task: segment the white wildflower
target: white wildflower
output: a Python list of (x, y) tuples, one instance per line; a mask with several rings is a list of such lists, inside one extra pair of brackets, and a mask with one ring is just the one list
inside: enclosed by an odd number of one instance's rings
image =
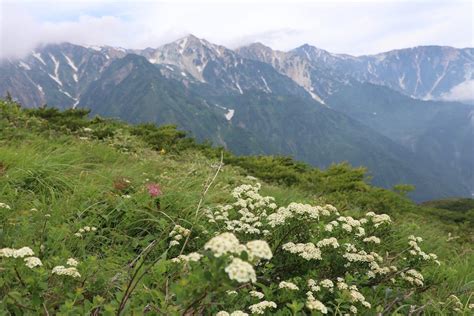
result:
[(365, 297), (358, 291), (356, 290), (352, 290), (350, 291), (351, 301), (354, 302), (363, 302), (365, 301)]
[(70, 276), (74, 278), (78, 278), (81, 277), (81, 276), (77, 269), (74, 267), (65, 268), (64, 266), (57, 266), (53, 268), (52, 271), (53, 274)]
[(202, 257), (202, 255), (196, 252), (193, 252), (187, 255), (180, 255), (177, 257), (172, 259), (172, 262), (178, 263), (181, 262), (195, 262), (199, 261)]
[(255, 297), (259, 299), (261, 299), (265, 296), (264, 293), (257, 291), (253, 290), (249, 292), (250, 296)]
[(1, 203), (0, 201), (0, 208), (4, 208), (10, 210), (11, 208), (8, 204), (4, 203)]
[(79, 263), (76, 259), (72, 258), (69, 258), (66, 263), (68, 265), (74, 267), (76, 267)]
[(173, 240), (171, 240), (169, 244), (169, 247), (178, 246), (180, 244), (179, 241)]
[(19, 249), (6, 248), (0, 249), (0, 257), (5, 257), (22, 258), (28, 256), (34, 256), (34, 253), (31, 248), (27, 247), (23, 247)]
[(285, 281), (283, 281), (279, 283), (279, 288), (282, 289), (295, 290), (299, 290), (298, 286), (295, 284), (291, 282)]
[(42, 263), (40, 259), (36, 257), (28, 257), (24, 259), (25, 263), (26, 266), (31, 269), (38, 266), (42, 266)]
[(328, 310), (326, 306), (320, 301), (314, 298), (313, 294), (310, 292), (308, 292), (307, 295), (306, 307), (310, 310), (315, 310), (319, 311), (323, 314), (327, 314), (328, 312)]
[(262, 240), (255, 240), (247, 243), (246, 246), (248, 250), (250, 257), (252, 258), (267, 259), (267, 260), (271, 259), (273, 255), (271, 250), (267, 242)]
[(320, 248), (328, 246), (332, 246), (334, 248), (338, 248), (339, 246), (339, 244), (336, 238), (332, 237), (331, 238), (327, 238), (319, 241), (317, 244), (318, 247)]
[(229, 253), (233, 253), (240, 244), (238, 239), (236, 238), (234, 234), (226, 232), (214, 237), (205, 244), (204, 249), (212, 251), (217, 258), (225, 254)]
[(376, 244), (380, 244), (381, 241), (380, 238), (379, 238), (375, 236), (369, 236), (371, 237), (367, 237), (362, 240), (365, 242), (371, 242)]
[(320, 285), (325, 288), (332, 288), (334, 287), (334, 283), (330, 280), (329, 279), (325, 279), (325, 280), (320, 281)]
[(262, 302), (249, 306), (250, 311), (254, 314), (264, 314), (266, 309), (276, 308), (277, 306), (275, 302), (271, 301), (262, 301)]
[(230, 279), (235, 280), (240, 283), (250, 282), (256, 282), (256, 275), (255, 271), (252, 266), (248, 263), (238, 258), (234, 258), (230, 264), (225, 268), (225, 272), (227, 273)]
[(298, 254), (301, 257), (307, 260), (315, 259), (316, 260), (321, 260), (321, 253), (320, 249), (316, 247), (313, 243), (307, 243), (305, 244), (301, 243), (295, 244), (292, 242), (290, 242), (283, 245), (282, 249), (294, 254)]

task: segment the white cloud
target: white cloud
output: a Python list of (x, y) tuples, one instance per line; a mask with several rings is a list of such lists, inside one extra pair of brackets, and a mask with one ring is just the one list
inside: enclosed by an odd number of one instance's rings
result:
[(259, 41), (276, 49), (288, 50), (306, 43), (335, 52), (359, 55), (424, 44), (449, 45), (459, 47), (472, 46), (472, 2), (460, 1), (350, 1), (276, 1), (264, 0), (256, 1), (244, 0), (238, 1), (121, 1), (103, 0), (61, 1), (44, 0), (36, 1), (18, 1), (0, 0), (0, 45), (0, 57), (16, 56), (27, 53), (40, 43), (67, 41), (80, 44), (91, 44), (119, 46), (134, 48), (155, 47), (176, 39), (189, 33), (232, 48), (255, 41)]
[(442, 95), (441, 99), (449, 101), (473, 101), (474, 99), (474, 80), (467, 80), (452, 88), (449, 92)]

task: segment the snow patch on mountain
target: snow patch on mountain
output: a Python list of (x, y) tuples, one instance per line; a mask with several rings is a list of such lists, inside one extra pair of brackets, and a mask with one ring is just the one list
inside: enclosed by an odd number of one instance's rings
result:
[(228, 111), (225, 115), (225, 118), (229, 121), (231, 120), (234, 115), (235, 111), (234, 109), (228, 109)]
[(37, 84), (37, 87), (41, 94), (44, 95), (44, 91), (41, 85)]
[(61, 89), (59, 89), (59, 91), (68, 97), (72, 99), (76, 99), (75, 98), (71, 96), (68, 92)]
[(63, 86), (63, 84), (59, 78), (59, 61), (51, 54), (49, 54), (50, 57), (54, 64), (54, 76), (50, 74), (48, 74), (49, 76), (61, 86)]
[(182, 55), (186, 46), (188, 39), (187, 37), (183, 38), (179, 43), (179, 48), (180, 46), (179, 53)]
[(78, 69), (74, 63), (67, 55), (63, 54), (64, 58), (65, 57), (68, 64), (74, 71), (75, 72), (79, 71), (78, 70)]
[(401, 89), (405, 89), (405, 75), (407, 74), (403, 73), (401, 77), (398, 78), (399, 85)]
[(40, 53), (34, 52), (32, 54), (34, 58), (35, 58), (41, 62), (42, 64), (46, 66), (46, 64), (42, 57)]
[(235, 82), (236, 86), (238, 89), (241, 95), (242, 93), (243, 95), (243, 91), (238, 82)]
[(272, 91), (268, 85), (264, 77), (262, 76), (260, 77), (264, 83), (265, 86), (268, 93), (272, 93)]
[(31, 70), (31, 67), (29, 65), (22, 61), (20, 61), (19, 64), (19, 66), (27, 70)]

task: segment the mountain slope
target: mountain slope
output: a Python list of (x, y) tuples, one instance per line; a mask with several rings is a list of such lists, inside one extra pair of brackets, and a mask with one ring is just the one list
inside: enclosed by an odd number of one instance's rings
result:
[(372, 84), (364, 83), (342, 87), (327, 100), (331, 107), (352, 117), (367, 126), (397, 142), (409, 150), (427, 165), (431, 165), (432, 174), (438, 173), (440, 178), (461, 183), (472, 192), (474, 191), (474, 180), (473, 176), (474, 164), (474, 125), (472, 119), (474, 112), (471, 106), (460, 103), (445, 102), (423, 101), (407, 97), (390, 89)]
[[(407, 98), (388, 88), (361, 82), (378, 80), (378, 84), (389, 86), (393, 76), (398, 76), (400, 69), (407, 68), (407, 88), (413, 74), (413, 57), (417, 54), (427, 60), (432, 57), (432, 63), (424, 62), (418, 65), (427, 78), (417, 85), (424, 88), (439, 72), (428, 70), (440, 64), (433, 59), (447, 60), (449, 71), (462, 71), (465, 80), (472, 68), (469, 49), (456, 51), (431, 49), (429, 53), (421, 54), (422, 48), (371, 56), (356, 57), (331, 53), (305, 44), (289, 52), (279, 52), (257, 43), (234, 51), (190, 35), (184, 38), (161, 47), (135, 50), (107, 47), (85, 47), (69, 44), (49, 45), (39, 48), (31, 55), (22, 60), (4, 60), (0, 66), (0, 92), (10, 91), (14, 98), (29, 106), (49, 105), (66, 108), (78, 106), (91, 108), (94, 114), (118, 117), (133, 123), (148, 122), (177, 124), (180, 128), (190, 131), (200, 140), (208, 139), (240, 154), (284, 154), (309, 162), (316, 166), (326, 167), (332, 163), (346, 160), (357, 166), (367, 166), (374, 177), (374, 183), (388, 187), (402, 182), (415, 184), (418, 188), (414, 196), (418, 199), (456, 195), (469, 195), (472, 181), (469, 177), (471, 152), (467, 150), (472, 133), (467, 118), (471, 112), (445, 105), (443, 114), (438, 113), (438, 105)], [(439, 126), (449, 131), (448, 136), (438, 135)], [(450, 85), (439, 79), (438, 86), (446, 90)], [(461, 78), (444, 75), (451, 83)], [(454, 118), (443, 123), (443, 115)], [(454, 154), (442, 153), (448, 147)]]
[(357, 57), (343, 54), (334, 54), (307, 44), (303, 45), (288, 52), (274, 51), (270, 48), (258, 43), (238, 48), (238, 53), (247, 58), (263, 61), (272, 65), (282, 73), (286, 74), (310, 92), (317, 91), (323, 100), (332, 93), (334, 84), (347, 83), (350, 78), (362, 82), (368, 82), (386, 86), (407, 95), (421, 99), (442, 99), (459, 100), (468, 102), (474, 100), (472, 92), (474, 81), (474, 48), (459, 49), (441, 46), (425, 46), (396, 50), (378, 54)]
[(31, 107), (36, 107), (45, 104), (66, 108), (77, 106), (82, 93), (86, 90), (90, 83), (97, 79), (102, 71), (115, 59), (125, 57), (125, 52), (111, 47), (91, 48), (65, 43), (60, 44), (52, 44), (41, 47), (34, 51), (28, 56), (20, 60), (0, 60), (0, 93), (4, 96), (8, 92), (21, 103)]
[(257, 90), (227, 95), (225, 105), (233, 104), (232, 117), (226, 116), (228, 108), (223, 109), (221, 104), (211, 103), (212, 98), (204, 99), (181, 82), (167, 79), (162, 75), (160, 67), (150, 63), (143, 57), (136, 55), (130, 55), (114, 62), (109, 67), (84, 95), (79, 106), (91, 108), (93, 113), (120, 118), (133, 122), (174, 123), (201, 139), (210, 139), (239, 154), (266, 154), (277, 153), (294, 157), (320, 167), (328, 167), (331, 163), (347, 161), (356, 166), (367, 166), (374, 177), (374, 183), (387, 187), (400, 183), (411, 183), (417, 186), (415, 197), (423, 201), (432, 196), (452, 196), (463, 189), (455, 185), (434, 185), (438, 180), (430, 175), (429, 171), (417, 162), (409, 151), (345, 115), (319, 105), (310, 98), (276, 95)]

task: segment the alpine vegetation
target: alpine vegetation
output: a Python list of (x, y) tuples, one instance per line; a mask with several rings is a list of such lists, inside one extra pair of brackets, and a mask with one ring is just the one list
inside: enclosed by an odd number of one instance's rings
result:
[(456, 201), (456, 207), (415, 205), (402, 192), (373, 187), (365, 181), (364, 171), (343, 164), (320, 170), (284, 157), (237, 157), (222, 149), (197, 143), (173, 126), (131, 125), (98, 117), (88, 119), (86, 110), (24, 109), (12, 101), (0, 101), (0, 314), (5, 315), (278, 315), (302, 315), (473, 314), (473, 282), (472, 219), (464, 201)]

